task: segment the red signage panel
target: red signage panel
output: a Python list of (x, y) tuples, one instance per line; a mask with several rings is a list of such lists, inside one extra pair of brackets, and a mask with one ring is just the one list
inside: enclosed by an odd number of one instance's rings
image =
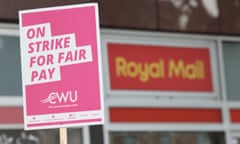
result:
[(110, 86), (112, 90), (133, 90), (170, 91), (193, 92), (213, 92), (213, 86), (211, 70), (210, 53), (210, 49), (206, 47), (199, 48), (199, 47), (164, 46), (143, 45), (131, 44), (109, 43), (107, 45), (110, 76)]
[(112, 107), (114, 108), (110, 108), (109, 115), (110, 113), (110, 121), (113, 122), (165, 122), (169, 123), (174, 122), (186, 123), (190, 122), (195, 123), (221, 123), (222, 121), (221, 110), (219, 109), (214, 109), (208, 108), (210, 109), (190, 108), (192, 109), (186, 108), (140, 108), (142, 107), (131, 108), (127, 107), (123, 108), (117, 107)]
[(231, 118), (231, 122), (234, 123), (240, 123), (240, 109), (232, 109), (230, 110)]
[(0, 122), (1, 126), (3, 124), (21, 124), (21, 126), (24, 122), (22, 121), (24, 121), (23, 114), (23, 108), (21, 107), (16, 106), (18, 107), (11, 106), (7, 107), (2, 106), (1, 108), (0, 106), (0, 113), (1, 117)]

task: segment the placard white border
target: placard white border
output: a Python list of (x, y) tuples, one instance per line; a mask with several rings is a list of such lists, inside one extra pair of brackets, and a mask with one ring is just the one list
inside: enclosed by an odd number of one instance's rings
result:
[[(42, 8), (35, 9), (23, 10), (19, 11), (19, 21), (20, 37), (23, 30), (22, 25), (22, 14), (34, 12), (40, 12), (53, 11), (69, 9), (80, 8), (94, 7), (94, 11), (95, 15), (94, 19), (96, 20), (96, 25), (95, 23), (96, 29), (96, 37), (97, 43), (96, 41), (97, 47), (98, 65), (98, 74), (99, 80), (98, 82), (100, 87), (99, 90), (100, 88), (99, 94), (100, 92), (100, 106), (99, 111), (101, 111), (99, 115), (99, 119), (101, 119), (101, 120), (94, 122), (83, 122), (78, 124), (74, 123), (69, 123), (67, 124), (64, 120), (63, 124), (59, 124), (39, 126), (30, 127), (27, 125), (31, 124), (28, 120), (29, 116), (27, 115), (27, 111), (26, 94), (25, 89), (26, 85), (24, 84), (22, 84), (23, 96), (23, 101), (24, 125), (24, 129), (27, 130), (44, 129), (51, 128), (70, 127), (77, 126), (92, 125), (96, 125), (103, 124), (104, 122), (104, 108), (103, 99), (104, 95), (103, 90), (103, 85), (102, 66), (101, 48), (100, 39), (100, 33), (99, 16), (99, 12), (98, 5), (99, 4), (91, 2), (93, 3), (88, 3), (76, 4), (64, 6), (58, 6), (54, 7)], [(20, 46), (22, 46), (21, 42), (23, 41), (20, 41)], [(23, 62), (23, 58), (21, 58), (21, 62)], [(24, 75), (23, 72), (22, 75)], [(58, 123), (58, 121), (55, 122)], [(21, 54), (22, 56), (22, 51)]]

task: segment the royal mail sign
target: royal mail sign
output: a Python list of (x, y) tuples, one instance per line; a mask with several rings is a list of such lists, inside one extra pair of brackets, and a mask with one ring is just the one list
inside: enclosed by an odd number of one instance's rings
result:
[(211, 53), (211, 49), (209, 47), (201, 46), (179, 46), (175, 45), (173, 46), (164, 44), (164, 45), (158, 44), (160, 45), (141, 44), (118, 42), (112, 42), (110, 41), (106, 43), (106, 47), (108, 56), (108, 63), (110, 83), (110, 90), (115, 91), (125, 91), (127, 94), (127, 91), (141, 91), (148, 92), (146, 91), (163, 92), (175, 92), (186, 93), (190, 92), (199, 93), (207, 93), (212, 94), (215, 90), (215, 85), (213, 81), (214, 76), (213, 73)]

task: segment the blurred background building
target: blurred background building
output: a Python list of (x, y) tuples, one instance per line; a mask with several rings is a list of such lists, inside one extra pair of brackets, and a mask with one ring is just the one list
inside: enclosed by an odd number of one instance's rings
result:
[[(99, 3), (101, 35), (101, 47), (103, 55), (103, 60), (105, 116), (105, 124), (101, 126), (78, 127), (68, 129), (69, 144), (199, 144), (240, 144), (240, 24), (240, 0), (97, 0), (67, 0), (63, 1), (41, 0), (37, 1), (31, 0), (20, 1), (16, 0), (0, 1), (0, 99), (0, 144), (41, 144), (50, 143), (55, 144), (59, 143), (57, 129), (33, 131), (23, 131), (23, 123), (20, 54), (18, 24), (18, 10), (94, 2)], [(190, 60), (189, 66), (176, 63), (175, 78), (156, 79), (156, 71), (161, 70), (161, 63), (157, 66), (151, 58), (157, 58), (167, 60)], [(203, 49), (208, 52), (204, 54), (206, 61), (203, 65), (190, 61), (201, 56), (199, 49)], [(142, 74), (143, 81), (139, 80), (143, 66), (152, 64), (152, 68), (148, 70), (148, 81)], [(209, 76), (207, 80), (193, 80), (197, 75), (197, 69), (205, 73), (199, 76)], [(127, 68), (119, 68), (119, 73), (114, 69), (118, 66), (128, 65)], [(117, 57), (121, 57), (125, 56), (119, 64), (115, 61)], [(183, 73), (188, 73), (188, 79), (184, 78)], [(142, 67), (137, 70), (137, 65)], [(192, 74), (195, 69), (196, 75)]]

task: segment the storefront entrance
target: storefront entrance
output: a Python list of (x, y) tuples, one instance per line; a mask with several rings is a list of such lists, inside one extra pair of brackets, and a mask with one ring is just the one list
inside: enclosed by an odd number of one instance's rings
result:
[[(224, 134), (221, 132), (112, 132), (110, 135), (110, 143), (113, 144), (147, 144), (145, 143), (154, 144), (203, 144), (223, 144), (225, 143), (224, 138)], [(233, 143), (235, 144), (239, 144), (239, 140), (238, 143)]]

